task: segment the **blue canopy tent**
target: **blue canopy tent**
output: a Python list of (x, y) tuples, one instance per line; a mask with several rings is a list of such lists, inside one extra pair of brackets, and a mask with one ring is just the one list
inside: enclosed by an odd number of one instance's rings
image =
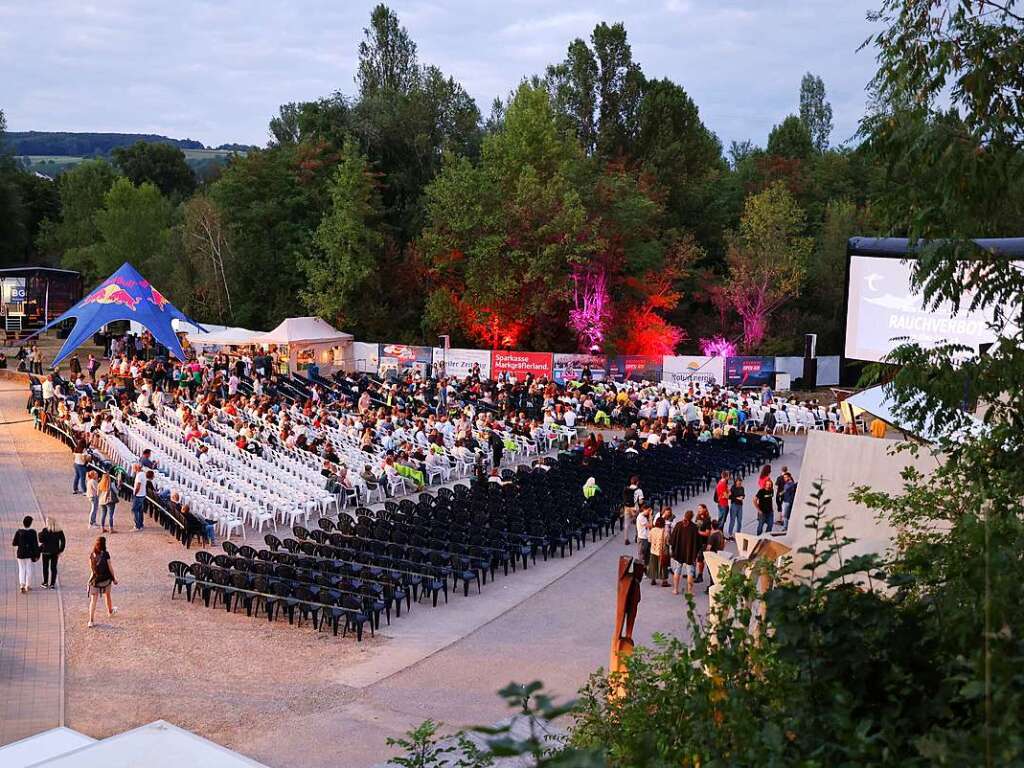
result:
[(174, 318), (201, 327), (174, 306), (127, 262), (77, 304), (29, 337), (25, 341), (69, 319), (75, 319), (76, 323), (52, 364), (54, 368), (97, 331), (111, 322), (122, 320), (135, 321), (149, 330), (156, 341), (164, 346), (178, 359), (184, 360), (185, 356), (171, 322)]

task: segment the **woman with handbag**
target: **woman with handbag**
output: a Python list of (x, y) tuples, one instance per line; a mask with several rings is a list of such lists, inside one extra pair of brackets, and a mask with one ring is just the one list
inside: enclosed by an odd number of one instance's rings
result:
[(90, 598), (89, 609), (89, 620), (87, 625), (90, 629), (95, 626), (94, 619), (98, 595), (104, 595), (108, 616), (116, 614), (118, 609), (112, 605), (111, 586), (118, 583), (113, 571), (106, 545), (106, 537), (101, 536), (97, 538), (90, 556), (90, 567), (91, 575), (89, 580), (88, 593)]
[(23, 519), (23, 527), (14, 533), (12, 544), (16, 549), (16, 557), (18, 565), (19, 588), (21, 593), (26, 593), (30, 591), (33, 568), (32, 564), (39, 559), (40, 550), (37, 532), (32, 528), (33, 518), (26, 515)]

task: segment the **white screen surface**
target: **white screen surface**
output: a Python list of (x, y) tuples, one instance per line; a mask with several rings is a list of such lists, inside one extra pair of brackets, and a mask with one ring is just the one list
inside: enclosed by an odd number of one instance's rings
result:
[(850, 262), (845, 355), (850, 359), (879, 362), (899, 345), (911, 341), (927, 347), (948, 343), (963, 344), (977, 351), (980, 344), (995, 342), (997, 334), (991, 327), (994, 312), (987, 308), (972, 312), (963, 309), (954, 314), (950, 305), (944, 303), (933, 310), (923, 308), (921, 295), (911, 289), (912, 263), (901, 259), (853, 255)]

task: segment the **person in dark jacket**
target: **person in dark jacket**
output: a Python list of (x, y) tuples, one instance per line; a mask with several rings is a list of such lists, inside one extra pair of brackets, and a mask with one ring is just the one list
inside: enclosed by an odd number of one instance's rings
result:
[(492, 453), (492, 468), (499, 468), (502, 460), (504, 449), (504, 444), (502, 439), (495, 430), (491, 430), (488, 440)]
[(673, 527), (670, 539), (670, 546), (673, 570), (673, 594), (679, 594), (681, 578), (685, 573), (687, 582), (686, 593), (693, 594), (694, 579), (696, 574), (696, 563), (700, 552), (705, 546), (704, 539), (700, 534), (698, 525), (693, 521), (694, 515), (693, 510), (687, 510), (684, 514), (682, 520)]
[(24, 516), (23, 521), (23, 527), (16, 532), (13, 538), (12, 544), (16, 549), (16, 557), (18, 564), (18, 571), (20, 592), (25, 593), (31, 590), (32, 565), (39, 557), (39, 544), (37, 532), (32, 528), (33, 520), (32, 516)]
[(54, 517), (48, 516), (45, 519), (45, 526), (39, 533), (39, 544), (41, 552), (43, 575), (42, 587), (52, 589), (56, 587), (58, 561), (66, 546), (66, 539), (59, 523)]

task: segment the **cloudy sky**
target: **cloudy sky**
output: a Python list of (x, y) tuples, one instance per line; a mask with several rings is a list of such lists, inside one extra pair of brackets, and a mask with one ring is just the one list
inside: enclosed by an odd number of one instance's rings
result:
[[(216, 2), (152, 0), (0, 0), (0, 108), (6, 113), (10, 130), (150, 132), (197, 139), (209, 145), (231, 142), (265, 144), (268, 121), (282, 103), (316, 98), (338, 90), (352, 94), (357, 45), (374, 3), (351, 0), (220, 0)], [(587, 36), (599, 20), (625, 22), (635, 58), (649, 77), (668, 77), (682, 85), (696, 101), (704, 121), (724, 141), (750, 139), (763, 146), (772, 126), (797, 108), (800, 77), (809, 70), (823, 77), (835, 115), (834, 144), (852, 136), (865, 103), (864, 87), (874, 69), (872, 53), (856, 49), (873, 30), (864, 15), (878, 3), (871, 0), (532, 0), (393, 0), (393, 6), (419, 47), (421, 62), (434, 64), (461, 81), (486, 115), (493, 97), (506, 95), (523, 76), (542, 72), (547, 64), (561, 59), (571, 38)]]

